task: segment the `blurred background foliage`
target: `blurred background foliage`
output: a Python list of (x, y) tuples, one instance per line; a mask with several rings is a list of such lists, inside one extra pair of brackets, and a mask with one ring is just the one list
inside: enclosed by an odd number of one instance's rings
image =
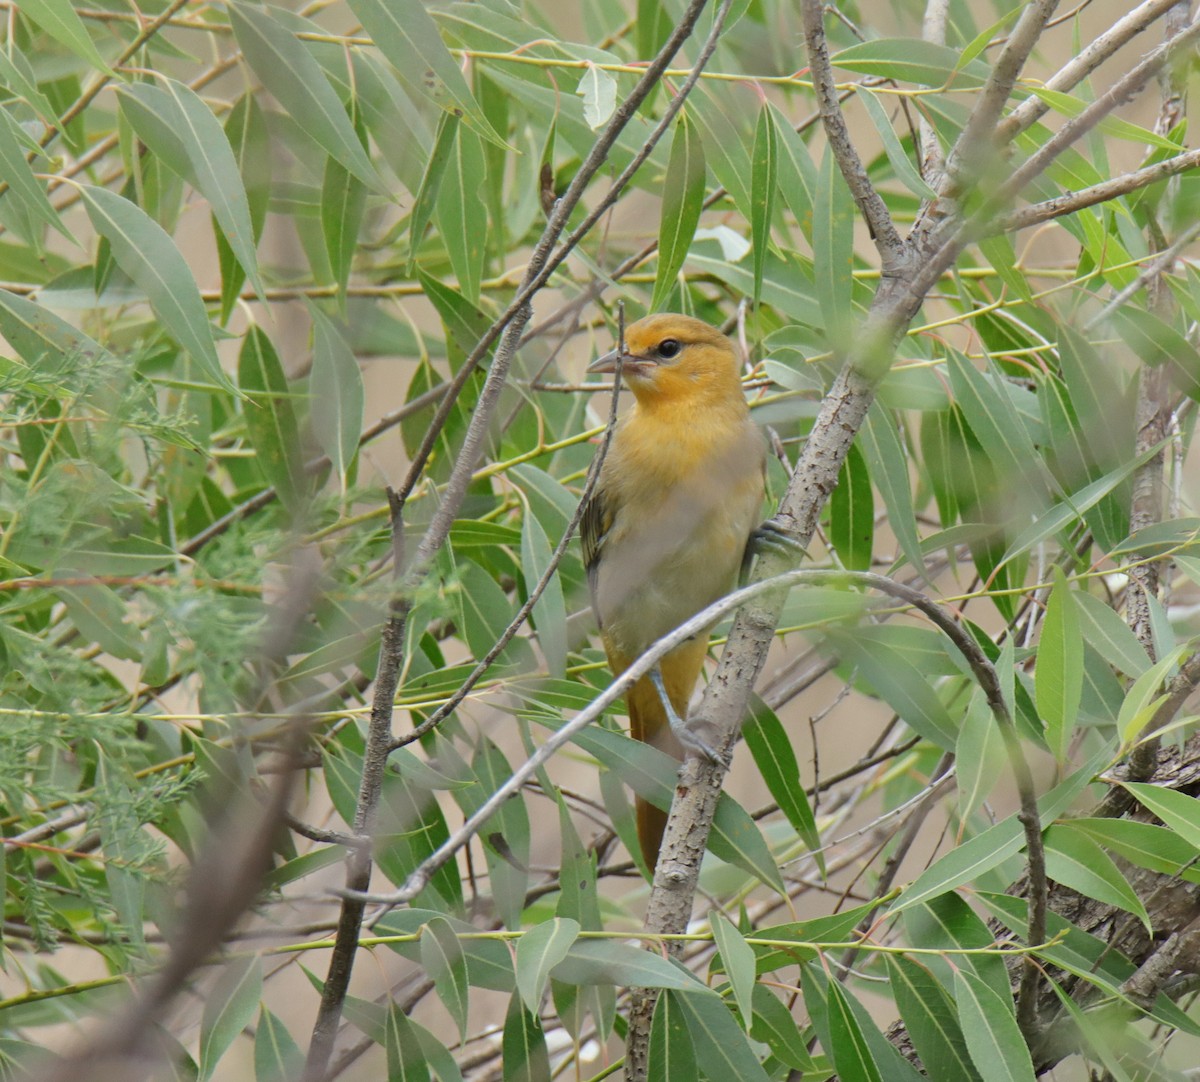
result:
[[(117, 1009), (175, 934), (185, 875), (228, 794), (263, 789), (290, 718), (310, 723), (301, 795), (225, 966), (209, 967), (162, 1024), (158, 1078), (298, 1078), (334, 918), (345, 831), (354, 823), (371, 687), (393, 578), (385, 484), (399, 486), (450, 380), (511, 297), (552, 205), (683, 10), (679, 1), (588, 0), (584, 3), (321, 0), (293, 9), (247, 2), (7, 0), (0, 57), (0, 529), (0, 797), (6, 877), (0, 1048), (5, 1077), (19, 1077)], [(618, 709), (576, 740), (577, 753), (505, 806), (471, 852), (372, 930), (398, 937), (354, 987), (337, 1074), (411, 1079), (602, 1077), (619, 1055), (618, 989), (631, 983), (665, 987), (653, 1054), (677, 1058), (670, 1078), (912, 1078), (877, 1026), (903, 1014), (930, 1078), (1027, 1078), (1001, 959), (961, 953), (1023, 926), (1022, 902), (1002, 893), (1023, 867), (1011, 787), (997, 732), (962, 659), (933, 627), (848, 588), (812, 587), (791, 596), (702, 882), (708, 919), (685, 956), (700, 980), (619, 940), (638, 928), (643, 899), (627, 789), (669, 800), (672, 765), (622, 735)], [(903, 341), (809, 553), (815, 566), (887, 572), (945, 599), (997, 665), (1038, 776), (1045, 823), (1088, 805), (1091, 780), (1133, 747), (1192, 638), (1200, 562), (1188, 459), (1199, 376), (1200, 276), (1180, 258), (1156, 286), (1138, 275), (1157, 249), (1195, 234), (1198, 182), (1187, 172), (1033, 228), (997, 231), (967, 250)], [(703, 79), (619, 201), (542, 289), (469, 491), (409, 618), (396, 723), (398, 736), (446, 701), (509, 624), (569, 523), (610, 402), (581, 384), (583, 365), (615, 337), (615, 311), (680, 310), (726, 327), (745, 350), (747, 395), (771, 439), (775, 497), (880, 277), (876, 258), (818, 123), (793, 3), (739, 0)], [(572, 546), (523, 629), (456, 713), (390, 761), (376, 838), (377, 882), (398, 884), (509, 774), (513, 763), (610, 680), (591, 633), (579, 550)], [(913, 145), (921, 122), (950, 144), (1015, 13), (984, 0), (952, 0), (945, 46), (920, 42), (921, 5), (904, 1), (886, 8), (845, 2), (826, 23), (848, 117), (876, 187), (903, 228), (930, 192)], [(1135, 1004), (1119, 987), (1133, 967), (1120, 950), (1061, 918), (1045, 959), (1091, 989), (1076, 1010), (1083, 1052), (1056, 1077), (1181, 1078), (1200, 1047), (1190, 1001)], [(1200, 812), (1143, 796), (1164, 825), (1085, 818), (1056, 822), (1047, 835), (1052, 880), (1147, 922), (1137, 867), (1196, 881)], [(1028, 197), (1046, 199), (1184, 151), (1187, 121), (1155, 132), (1153, 102), (1140, 104), (1061, 156)], [(1134, 446), (1138, 380), (1148, 371), (1170, 375), (1166, 516), (1130, 537), (1132, 483), (1154, 452)], [(483, 382), (486, 361), (466, 383), (407, 499), (405, 531), (417, 539), (438, 505)], [(571, 223), (577, 223), (644, 142), (698, 49), (694, 40), (623, 131)], [(1122, 10), (1094, 3), (1048, 30), (1031, 75), (1049, 75)], [(1173, 592), (1149, 599), (1153, 660), (1121, 614), (1130, 565), (1165, 558)], [(890, 857), (904, 861), (882, 923), (846, 985), (830, 979)], [(1103, 74), (1065, 93), (1020, 85), (1051, 108), (1016, 141), (1024, 156), (1110, 82)], [(320, 583), (282, 653), (269, 647), (304, 573)]]

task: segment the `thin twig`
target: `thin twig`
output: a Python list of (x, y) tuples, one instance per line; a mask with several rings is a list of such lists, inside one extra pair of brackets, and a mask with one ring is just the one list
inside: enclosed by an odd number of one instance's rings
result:
[(802, 0), (801, 8), (809, 65), (830, 151), (833, 155), (852, 195), (869, 227), (885, 273), (899, 274), (908, 260), (908, 250), (898, 232), (887, 208), (872, 184), (850, 137), (835, 84), (824, 27), (824, 6), (820, 0)]

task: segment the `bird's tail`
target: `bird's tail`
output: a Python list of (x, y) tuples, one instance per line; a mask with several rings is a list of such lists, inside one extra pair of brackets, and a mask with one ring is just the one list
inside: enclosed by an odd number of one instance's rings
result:
[[(685, 750), (671, 731), (664, 707), (655, 688), (648, 678), (642, 677), (626, 695), (631, 734), (634, 738), (652, 745), (681, 761), (685, 758)], [(688, 706), (707, 651), (707, 635), (688, 642), (664, 658), (660, 666), (665, 687), (678, 717), (686, 719)], [(642, 854), (651, 872), (655, 869), (668, 813), (638, 796), (635, 800), (637, 832)]]

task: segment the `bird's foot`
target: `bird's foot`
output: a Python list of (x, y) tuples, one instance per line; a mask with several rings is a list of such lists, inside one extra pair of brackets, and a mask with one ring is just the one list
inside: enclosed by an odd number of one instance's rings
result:
[(648, 675), (657, 692), (664, 709), (672, 734), (687, 752), (714, 764), (729, 766), (728, 760), (717, 752), (709, 742), (697, 731), (700, 727), (680, 717), (667, 694), (659, 666), (654, 666)]
[(807, 550), (777, 518), (771, 518), (766, 520), (751, 532), (750, 539), (755, 551), (759, 553), (770, 551), (780, 555), (790, 556), (798, 561), (808, 557)]

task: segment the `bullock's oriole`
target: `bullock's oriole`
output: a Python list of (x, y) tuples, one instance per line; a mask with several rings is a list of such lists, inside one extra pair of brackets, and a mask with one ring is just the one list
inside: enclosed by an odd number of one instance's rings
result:
[[(762, 508), (766, 443), (750, 417), (732, 344), (722, 333), (697, 319), (664, 313), (639, 320), (628, 329), (624, 353), (614, 350), (589, 365), (589, 372), (614, 372), (620, 354), (623, 376), (637, 401), (615, 432), (597, 484), (582, 516), (581, 535), (592, 600), (610, 667), (618, 676), (650, 645), (732, 589)], [(626, 695), (632, 735), (682, 760), (687, 749), (710, 755), (707, 745), (687, 731), (683, 721), (707, 651), (708, 629), (666, 654), (650, 676), (641, 678)], [(655, 866), (667, 813), (637, 798), (638, 839), (648, 866)]]

